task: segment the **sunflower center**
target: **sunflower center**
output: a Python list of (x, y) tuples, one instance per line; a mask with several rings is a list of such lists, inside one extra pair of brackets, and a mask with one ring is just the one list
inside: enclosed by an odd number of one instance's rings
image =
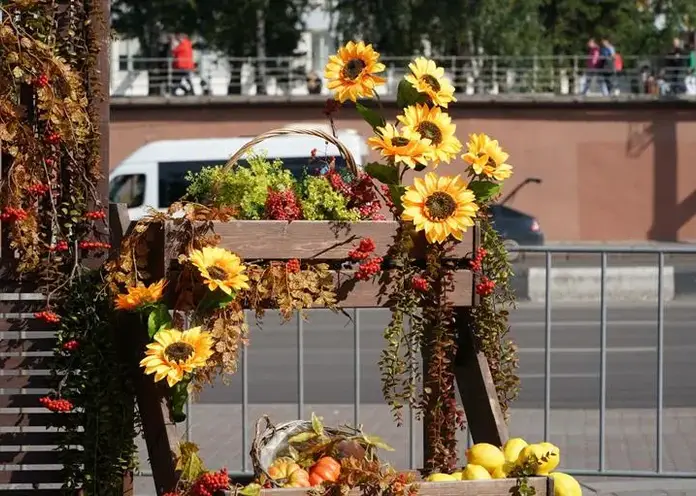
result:
[(433, 220), (442, 220), (450, 217), (456, 211), (456, 203), (453, 197), (447, 193), (438, 191), (430, 195), (425, 202), (425, 206), (427, 207), (429, 216)]
[(351, 80), (355, 80), (362, 72), (366, 65), (364, 61), (360, 59), (350, 59), (344, 66), (342, 70), (342, 75), (347, 79)]
[(195, 350), (193, 346), (187, 343), (178, 341), (169, 345), (165, 348), (164, 353), (168, 360), (175, 362), (185, 361), (190, 358), (194, 354)]
[(400, 137), (396, 137), (391, 140), (393, 146), (399, 147), (406, 146), (411, 142), (408, 138)]
[(435, 123), (428, 121), (424, 121), (417, 125), (416, 130), (420, 133), (422, 137), (430, 140), (434, 145), (438, 145), (442, 140), (442, 133), (439, 127)]
[(421, 81), (422, 81), (429, 86), (432, 90), (436, 92), (440, 90), (441, 86), (437, 79), (433, 76), (428, 74), (421, 76)]
[(224, 280), (226, 279), (228, 274), (227, 273), (223, 268), (217, 266), (213, 266), (208, 268), (208, 274), (209, 272), (211, 278), (213, 279), (220, 280)]

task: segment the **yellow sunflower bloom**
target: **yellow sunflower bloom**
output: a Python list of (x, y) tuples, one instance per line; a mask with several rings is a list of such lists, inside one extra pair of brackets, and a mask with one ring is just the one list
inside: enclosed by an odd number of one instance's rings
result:
[(420, 134), (408, 128), (397, 129), (393, 124), (387, 124), (383, 127), (378, 127), (376, 136), (368, 138), (368, 143), (372, 149), (380, 151), (382, 157), (389, 158), (397, 162), (403, 163), (412, 169), (419, 165), (426, 165), (428, 160), (428, 155), (431, 143), (429, 139), (422, 138)]
[(186, 373), (190, 373), (196, 368), (205, 366), (207, 361), (213, 353), (213, 339), (210, 333), (201, 330), (201, 326), (182, 331), (174, 329), (161, 329), (154, 337), (154, 342), (147, 345), (146, 356), (140, 362), (140, 366), (145, 368), (144, 372), (146, 375), (155, 374), (154, 381), (158, 382), (166, 378), (168, 385), (172, 387), (183, 379)]
[(443, 243), (451, 234), (456, 240), (461, 240), (464, 232), (474, 225), (474, 219), (479, 208), (475, 201), (474, 193), (468, 188), (459, 175), (438, 177), (435, 173), (429, 172), (422, 178), (415, 178), (412, 186), (407, 187), (402, 199), (404, 209), (401, 216), (404, 221), (412, 221), (417, 231), (425, 231), (426, 240), (430, 243)]
[(146, 287), (142, 286), (128, 288), (127, 293), (123, 294), (117, 295), (115, 302), (115, 308), (119, 310), (132, 311), (157, 302), (162, 298), (163, 292), (166, 285), (166, 280), (161, 280)]
[(406, 75), (405, 80), (409, 82), (419, 93), (427, 94), (431, 101), (436, 105), (447, 108), (449, 103), (455, 101), (454, 93), (455, 89), (448, 79), (444, 77), (444, 68), (437, 66), (435, 62), (424, 57), (418, 57), (408, 66), (412, 74)]
[(485, 134), (471, 134), (467, 146), (467, 151), (461, 158), (470, 165), (475, 175), (482, 175), (500, 181), (504, 180), (510, 177), (513, 169), (511, 165), (506, 163), (509, 156), (500, 146), (497, 140), (493, 140)]
[(451, 117), (438, 107), (431, 108), (425, 104), (418, 104), (406, 108), (403, 115), (397, 117), (398, 121), (406, 128), (421, 135), (421, 137), (430, 140), (431, 146), (428, 154), (433, 166), (436, 167), (441, 162), (449, 163), (460, 152), (462, 145), (455, 135), (456, 125), (452, 123)]
[(361, 41), (356, 43), (350, 40), (344, 47), (339, 48), (337, 54), (329, 57), (329, 61), (325, 68), (324, 76), (328, 80), (327, 87), (335, 92), (335, 98), (342, 103), (348, 100), (355, 101), (359, 98), (366, 97), (372, 97), (376, 86), (385, 84), (386, 79), (375, 74), (385, 71), (385, 65), (378, 62), (379, 53), (374, 50), (370, 44), (366, 45)]
[(205, 283), (211, 291), (219, 289), (229, 295), (234, 291), (238, 291), (242, 289), (248, 289), (248, 277), (244, 274), (245, 268), (238, 256), (223, 248), (206, 246), (199, 250), (194, 250), (190, 252), (188, 259), (198, 270)]

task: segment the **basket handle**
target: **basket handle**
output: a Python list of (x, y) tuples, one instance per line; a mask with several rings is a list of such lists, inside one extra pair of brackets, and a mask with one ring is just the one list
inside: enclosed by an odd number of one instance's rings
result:
[(316, 129), (277, 128), (260, 134), (245, 144), (235, 153), (230, 157), (223, 167), (223, 172), (227, 172), (236, 165), (237, 161), (251, 148), (269, 138), (285, 135), (304, 135), (317, 137), (321, 138), (337, 147), (342, 156), (345, 160), (348, 168), (353, 175), (358, 176), (359, 172), (354, 158), (352, 154), (344, 144), (334, 136), (324, 131)]

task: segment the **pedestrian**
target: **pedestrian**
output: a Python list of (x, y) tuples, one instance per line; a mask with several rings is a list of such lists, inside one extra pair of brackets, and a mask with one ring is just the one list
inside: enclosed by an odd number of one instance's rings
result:
[(689, 62), (689, 55), (686, 50), (682, 47), (682, 41), (678, 38), (673, 39), (672, 47), (665, 58), (665, 71), (666, 79), (672, 94), (679, 94), (685, 92), (684, 79), (687, 74), (687, 70)]
[(581, 93), (584, 95), (588, 92), (593, 82), (596, 81), (599, 74), (600, 64), (600, 48), (594, 38), (590, 38), (587, 43), (588, 54), (583, 88)]
[(173, 86), (173, 93), (178, 94), (184, 94), (188, 95), (193, 94), (193, 83), (191, 78), (196, 66), (194, 62), (192, 42), (186, 34), (177, 33), (172, 36), (172, 53), (173, 61), (172, 66)]
[(614, 45), (606, 38), (601, 39), (601, 45), (599, 54), (600, 58), (602, 81), (602, 94), (607, 96), (613, 93), (618, 93), (618, 89), (616, 86), (616, 73), (617, 69), (615, 64), (616, 60), (616, 51)]

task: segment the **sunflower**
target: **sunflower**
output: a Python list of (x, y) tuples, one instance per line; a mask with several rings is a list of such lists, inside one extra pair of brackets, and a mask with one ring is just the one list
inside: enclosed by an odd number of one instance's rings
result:
[(455, 89), (447, 78), (444, 77), (444, 68), (437, 66), (435, 62), (424, 57), (418, 57), (408, 66), (412, 73), (405, 76), (405, 80), (409, 82), (419, 93), (427, 94), (431, 101), (436, 105), (447, 108), (449, 103), (455, 101), (454, 94)]
[(403, 115), (397, 117), (398, 121), (402, 123), (404, 127), (419, 134), (431, 142), (431, 147), (428, 153), (429, 158), (435, 167), (441, 162), (449, 163), (461, 149), (463, 144), (455, 137), (456, 125), (451, 123), (451, 117), (438, 107), (431, 108), (424, 104), (418, 104), (406, 108)]
[(368, 138), (368, 144), (375, 150), (379, 150), (383, 157), (392, 159), (396, 162), (401, 162), (405, 164), (410, 168), (414, 168), (418, 165), (426, 165), (431, 143), (428, 139), (422, 138), (420, 134), (408, 128), (402, 128), (399, 131), (393, 124), (386, 124), (385, 126), (376, 128), (377, 134), (376, 136)]
[(165, 279), (152, 284), (146, 287), (142, 286), (128, 288), (126, 294), (117, 295), (115, 302), (115, 309), (122, 310), (130, 311), (142, 308), (155, 303), (162, 298), (164, 287), (167, 285)]
[(474, 193), (468, 188), (459, 175), (438, 177), (435, 173), (429, 172), (422, 178), (415, 178), (412, 186), (407, 187), (402, 199), (404, 210), (401, 217), (404, 221), (412, 221), (417, 231), (425, 231), (427, 241), (431, 243), (437, 242), (442, 243), (451, 235), (458, 240), (462, 240), (462, 233), (474, 224), (474, 218), (479, 208), (475, 201)]
[(248, 277), (244, 274), (245, 268), (238, 256), (223, 248), (206, 246), (199, 250), (194, 250), (190, 252), (188, 259), (198, 270), (200, 274), (210, 291), (219, 289), (229, 295), (234, 291), (249, 288), (248, 283)]
[(348, 100), (354, 101), (362, 97), (372, 97), (376, 86), (385, 84), (386, 79), (375, 75), (385, 70), (384, 64), (378, 62), (379, 53), (375, 51), (370, 44), (366, 45), (361, 41), (356, 43), (350, 40), (344, 47), (339, 48), (337, 54), (329, 57), (329, 61), (326, 65), (324, 75), (328, 82), (327, 87), (334, 91), (336, 99), (342, 103)]
[(213, 353), (213, 340), (210, 333), (202, 331), (200, 326), (183, 331), (172, 329), (161, 329), (154, 337), (154, 342), (147, 345), (146, 356), (140, 362), (140, 366), (145, 368), (144, 374), (155, 374), (154, 381), (158, 382), (166, 377), (169, 387), (173, 386), (184, 378), (184, 374), (190, 373), (196, 368), (205, 366), (208, 359)]
[(474, 174), (481, 175), (501, 181), (509, 178), (512, 174), (512, 166), (506, 163), (509, 156), (500, 146), (497, 140), (493, 140), (482, 132), (481, 134), (471, 134), (467, 146), (467, 151), (462, 157), (463, 160), (470, 164)]

